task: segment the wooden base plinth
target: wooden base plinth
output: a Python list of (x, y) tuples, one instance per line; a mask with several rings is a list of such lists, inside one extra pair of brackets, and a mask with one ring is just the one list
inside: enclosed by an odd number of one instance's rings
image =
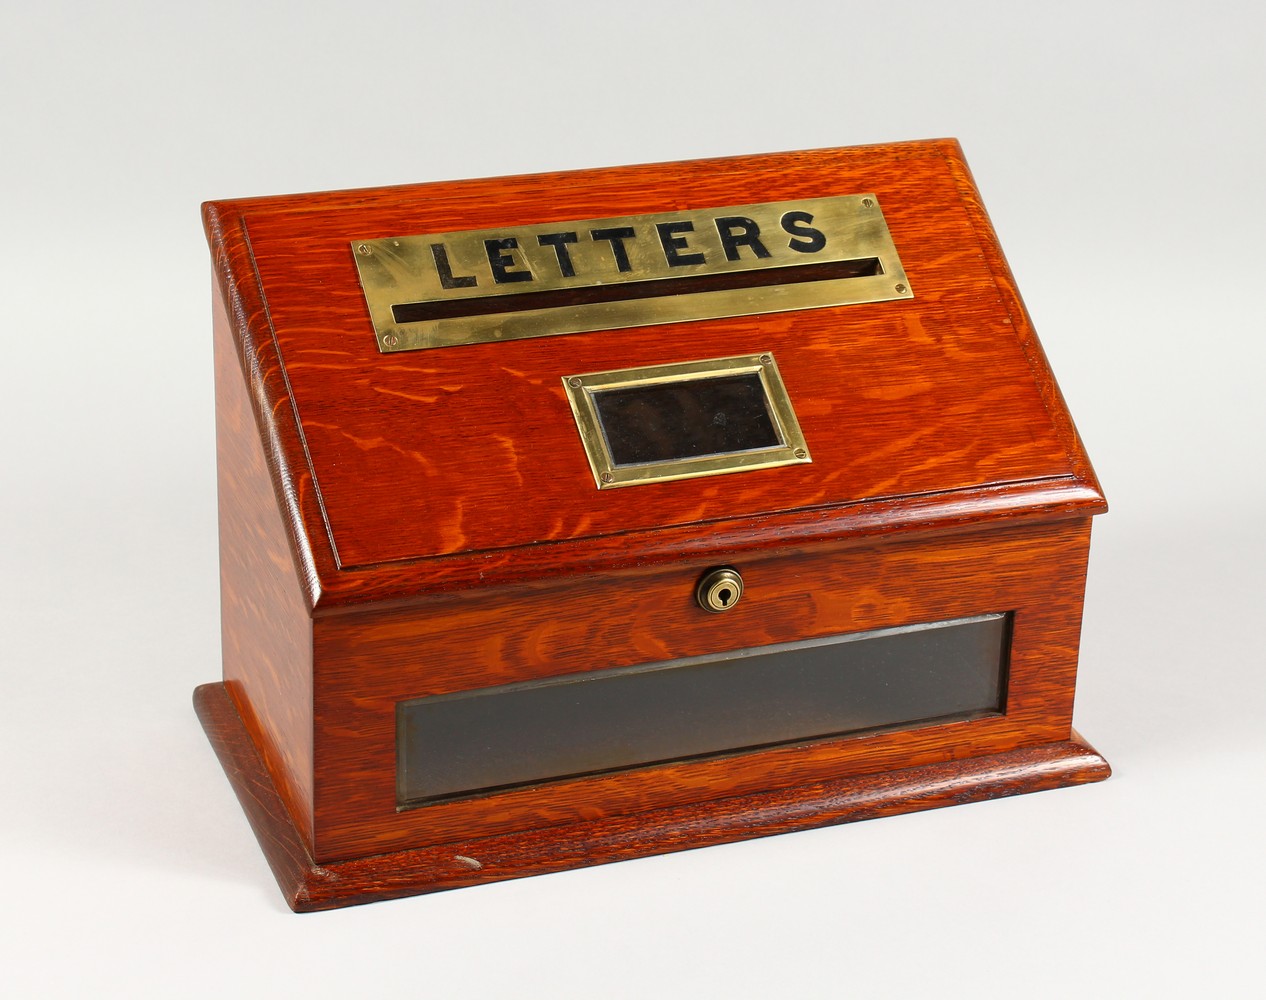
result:
[(222, 682), (199, 686), (193, 695), (196, 711), (258, 839), (288, 904), (297, 912), (316, 911), (725, 843), (744, 839), (1098, 781), (1110, 775), (1109, 764), (1074, 731), (1070, 740), (983, 757), (824, 782), (646, 813), (611, 817), (321, 865), (313, 860), (291, 820)]

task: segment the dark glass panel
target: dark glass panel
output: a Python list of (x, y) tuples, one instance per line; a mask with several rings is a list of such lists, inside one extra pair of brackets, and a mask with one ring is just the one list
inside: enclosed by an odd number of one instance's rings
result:
[(722, 656), (700, 657), (419, 699), (398, 704), (398, 796), (405, 804), (493, 789), (875, 729), (1003, 711), (1009, 619), (1004, 614), (986, 616), (744, 650)]
[(783, 444), (769, 413), (765, 388), (758, 373), (737, 375), (599, 391), (594, 394), (594, 402), (614, 467), (674, 461), (698, 457), (772, 448)]

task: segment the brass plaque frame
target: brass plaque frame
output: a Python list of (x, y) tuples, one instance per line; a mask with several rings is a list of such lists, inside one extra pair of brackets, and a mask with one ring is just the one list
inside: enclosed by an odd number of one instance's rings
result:
[(506, 226), (502, 228), (355, 240), (350, 244), (380, 352), (394, 352), (909, 298), (914, 297), (875, 194), (862, 194), (793, 201), (700, 209), (637, 216)]
[[(767, 353), (569, 376), (562, 380), (597, 487), (606, 489), (813, 462), (773, 354)], [(758, 374), (765, 394), (767, 411), (781, 444), (776, 446), (640, 464), (615, 464), (594, 397), (605, 391), (689, 382), (743, 374)]]

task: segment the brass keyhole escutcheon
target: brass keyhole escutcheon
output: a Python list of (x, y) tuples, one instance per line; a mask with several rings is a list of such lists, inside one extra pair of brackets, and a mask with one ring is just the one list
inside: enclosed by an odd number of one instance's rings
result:
[(702, 577), (696, 589), (696, 599), (701, 608), (712, 613), (720, 613), (731, 609), (737, 604), (743, 593), (743, 580), (738, 571), (728, 566), (711, 570)]

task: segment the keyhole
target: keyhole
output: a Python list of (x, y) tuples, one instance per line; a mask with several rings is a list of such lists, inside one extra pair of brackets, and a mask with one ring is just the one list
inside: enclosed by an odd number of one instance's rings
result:
[(708, 571), (699, 582), (695, 594), (697, 604), (706, 611), (716, 613), (725, 612), (736, 606), (743, 594), (744, 587), (742, 579), (737, 570), (729, 567), (723, 567)]

